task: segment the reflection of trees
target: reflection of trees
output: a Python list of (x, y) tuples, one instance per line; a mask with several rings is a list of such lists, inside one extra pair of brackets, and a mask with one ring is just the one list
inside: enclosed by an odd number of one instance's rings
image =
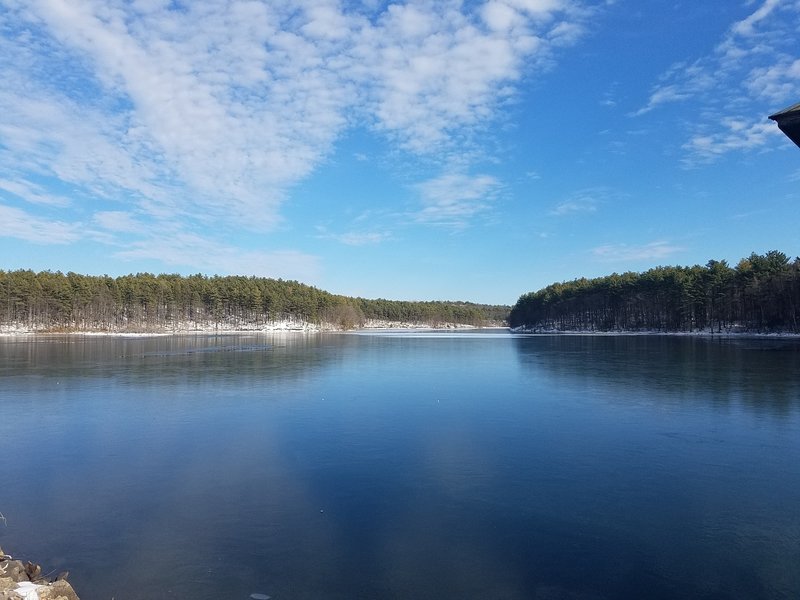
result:
[[(514, 337), (519, 363), (532, 370), (556, 377), (560, 383), (567, 381), (593, 388), (620, 388), (630, 391), (641, 391), (641, 397), (686, 404), (706, 401), (718, 406), (743, 404), (757, 411), (770, 411), (779, 416), (800, 408), (800, 342), (789, 340), (742, 339), (737, 340), (665, 336), (538, 335)], [(632, 397), (628, 394), (619, 394), (619, 402)]]
[(318, 336), (270, 334), (229, 335), (218, 336), (196, 335), (138, 338), (67, 336), (42, 337), (0, 340), (0, 362), (5, 368), (1, 373), (8, 376), (29, 378), (31, 385), (38, 381), (47, 386), (48, 379), (77, 380), (88, 377), (94, 379), (113, 379), (122, 384), (136, 384), (159, 385), (188, 380), (193, 386), (222, 379), (235, 379), (243, 386), (264, 380), (288, 381), (307, 378), (310, 370), (324, 367), (337, 358), (337, 354), (313, 351), (320, 343)]

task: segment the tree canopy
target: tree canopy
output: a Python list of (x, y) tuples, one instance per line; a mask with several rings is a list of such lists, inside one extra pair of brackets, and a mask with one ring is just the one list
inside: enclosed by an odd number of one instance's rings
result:
[(680, 267), (657, 267), (641, 273), (629, 272), (591, 279), (583, 278), (568, 282), (555, 283), (535, 292), (524, 294), (512, 308), (508, 321), (511, 326), (534, 330), (627, 331), (656, 331), (671, 332), (705, 330), (721, 332), (738, 329), (759, 332), (800, 332), (800, 257), (791, 262), (786, 254), (773, 250), (761, 255), (753, 253), (732, 268), (723, 260), (709, 260), (705, 266)]
[(168, 330), (219, 326), (257, 328), (276, 321), (289, 319), (346, 329), (362, 326), (368, 319), (438, 325), (449, 324), (483, 325), (492, 322), (502, 322), (508, 316), (509, 306), (490, 306), (464, 302), (424, 302), (373, 300), (336, 295), (298, 282), (278, 279), (237, 276), (211, 276), (138, 273), (119, 277), (81, 275), (74, 273), (22, 270), (0, 271), (0, 323), (40, 330)]

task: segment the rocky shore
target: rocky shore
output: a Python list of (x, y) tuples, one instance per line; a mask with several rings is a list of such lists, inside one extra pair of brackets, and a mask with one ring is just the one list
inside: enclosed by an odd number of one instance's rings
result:
[(70, 584), (66, 580), (68, 572), (61, 573), (52, 580), (47, 575), (43, 575), (41, 566), (30, 562), (24, 563), (6, 554), (0, 549), (0, 600), (80, 600)]

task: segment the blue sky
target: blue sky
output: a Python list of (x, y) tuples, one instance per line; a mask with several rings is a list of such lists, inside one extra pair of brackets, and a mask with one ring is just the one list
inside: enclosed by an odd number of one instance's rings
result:
[(800, 255), (800, 151), (765, 117), (800, 100), (800, 0), (633, 1), (625, 0), (356, 1), (0, 0), (0, 267), (116, 275), (133, 272), (239, 274), (295, 279), (336, 293), (397, 299), (453, 299), (512, 304), (521, 294), (560, 281), (669, 264), (703, 264), (711, 258), (734, 262), (750, 253), (776, 249)]

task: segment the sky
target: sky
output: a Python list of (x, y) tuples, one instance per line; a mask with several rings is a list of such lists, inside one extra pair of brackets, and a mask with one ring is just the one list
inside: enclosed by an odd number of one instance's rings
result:
[(32, 269), (116, 276), (136, 272), (262, 276), (295, 280), (339, 294), (375, 298), (513, 304), (520, 295), (555, 282), (669, 265), (705, 264), (710, 258), (730, 262), (775, 248), (793, 257), (800, 252), (800, 151), (766, 116), (800, 101), (800, 0), (492, 0), (383, 2), (376, 0), (0, 0), (0, 270)]

